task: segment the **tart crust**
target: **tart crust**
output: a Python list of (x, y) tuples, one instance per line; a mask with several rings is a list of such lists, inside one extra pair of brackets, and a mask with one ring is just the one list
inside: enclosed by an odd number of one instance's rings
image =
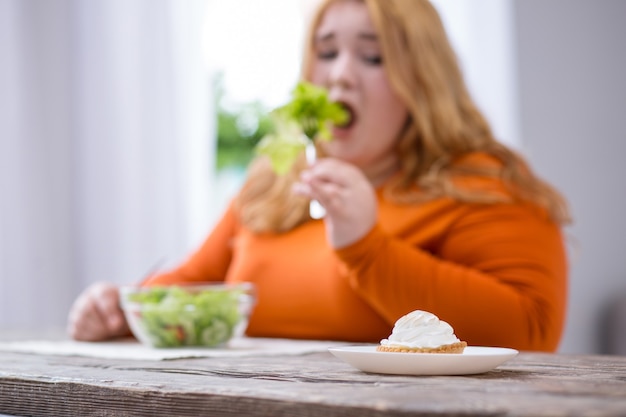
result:
[(413, 353), (438, 353), (461, 354), (467, 346), (467, 343), (464, 341), (432, 348), (417, 347), (393, 346), (385, 346), (381, 345), (377, 346), (377, 351), (382, 352), (390, 352)]

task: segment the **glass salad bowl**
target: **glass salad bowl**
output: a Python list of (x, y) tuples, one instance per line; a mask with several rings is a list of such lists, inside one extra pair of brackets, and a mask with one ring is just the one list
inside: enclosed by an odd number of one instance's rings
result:
[(247, 326), (249, 317), (255, 304), (255, 293), (253, 284), (249, 283), (232, 284), (218, 283), (204, 283), (200, 284), (145, 287), (131, 286), (120, 287), (120, 303), (132, 332), (139, 341), (146, 345), (159, 348), (190, 347), (218, 347), (226, 345), (233, 337), (242, 336)]

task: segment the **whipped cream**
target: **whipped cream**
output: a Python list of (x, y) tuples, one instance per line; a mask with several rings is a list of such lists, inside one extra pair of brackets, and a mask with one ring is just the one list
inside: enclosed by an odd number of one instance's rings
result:
[(454, 334), (453, 328), (446, 322), (441, 320), (433, 314), (425, 311), (415, 310), (397, 320), (390, 336), (386, 339), (381, 340), (380, 344), (384, 346), (418, 348), (435, 348), (444, 345), (454, 344), (461, 341)]

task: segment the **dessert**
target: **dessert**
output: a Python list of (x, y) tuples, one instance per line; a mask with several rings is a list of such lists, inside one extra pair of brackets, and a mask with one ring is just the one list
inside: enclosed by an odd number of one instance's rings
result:
[(387, 352), (426, 353), (449, 353), (454, 354), (463, 353), (467, 343), (458, 339), (455, 335), (452, 327), (446, 322), (441, 320), (435, 315), (425, 311), (415, 310), (397, 320), (391, 334), (387, 339), (382, 339), (376, 351)]

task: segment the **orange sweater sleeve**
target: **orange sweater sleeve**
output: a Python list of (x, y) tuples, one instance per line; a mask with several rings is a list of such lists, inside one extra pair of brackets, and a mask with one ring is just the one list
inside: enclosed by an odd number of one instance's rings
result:
[(510, 346), (525, 350), (554, 351), (558, 346), (564, 321), (567, 267), (561, 232), (557, 226), (538, 215), (537, 210), (526, 206), (509, 204), (481, 205), (465, 206), (466, 212), (449, 225), (429, 251), (411, 245), (409, 235), (400, 239), (387, 234), (379, 225), (357, 243), (335, 251), (348, 268), (351, 287), (390, 323), (411, 310), (420, 309), (430, 311), (454, 325), (455, 333), (472, 345), (497, 346)]

